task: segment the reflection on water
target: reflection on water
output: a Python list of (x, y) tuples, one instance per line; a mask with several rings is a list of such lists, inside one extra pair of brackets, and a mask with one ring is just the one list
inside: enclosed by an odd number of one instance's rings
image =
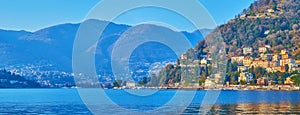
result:
[[(221, 91), (221, 92), (216, 103), (212, 108), (202, 107), (200, 109), (200, 105), (206, 92), (207, 91), (197, 91), (193, 101), (183, 114), (202, 114), (207, 112), (209, 114), (300, 114), (300, 91)], [(11, 115), (12, 114), (59, 114), (63, 115), (70, 114), (92, 114), (82, 101), (76, 89), (0, 89), (0, 115), (5, 114)], [(132, 95), (120, 90), (107, 90), (106, 93), (110, 98), (110, 99), (121, 107), (125, 109), (136, 111), (146, 111), (158, 108), (171, 99), (176, 92), (176, 90), (163, 90), (150, 97), (131, 96)], [(91, 107), (96, 108), (101, 108), (101, 114), (114, 114), (122, 111), (104, 103), (101, 103), (101, 107), (94, 105)], [(180, 108), (182, 105), (175, 103), (175, 105), (170, 105), (160, 112), (162, 114), (180, 114), (176, 108)], [(93, 94), (94, 91), (99, 89), (91, 89), (88, 95), (97, 96)], [(91, 98), (94, 102), (96, 99)], [(186, 97), (184, 94), (182, 98)]]
[[(192, 106), (192, 105), (185, 110), (184, 115), (193, 114), (205, 114), (203, 113), (212, 114), (300, 114), (300, 103), (298, 104), (284, 103), (280, 103), (276, 104), (230, 104), (214, 105), (213, 108), (208, 111), (204, 111), (208, 108), (203, 108), (199, 109), (199, 106)], [(39, 105), (39, 104), (34, 105), (28, 104), (15, 104), (9, 103), (3, 104), (3, 102), (0, 106), (0, 114), (33, 114), (61, 114), (65, 115), (68, 114), (72, 115), (77, 114), (83, 114), (87, 115), (92, 114), (83, 104), (78, 105), (66, 104), (55, 105), (51, 104), (47, 105), (48, 104), (43, 104)], [(171, 111), (165, 111), (164, 114), (170, 114), (172, 113), (172, 109), (170, 108)], [(107, 111), (107, 114), (112, 113), (111, 111)]]
[(208, 109), (206, 108), (200, 108), (196, 106), (189, 106), (183, 114), (196, 114), (194, 113), (201, 114), (205, 113), (210, 114), (300, 114), (300, 103), (296, 104), (288, 103), (276, 103), (278, 104), (272, 103), (274, 104), (222, 104), (214, 105), (209, 111), (205, 111)]

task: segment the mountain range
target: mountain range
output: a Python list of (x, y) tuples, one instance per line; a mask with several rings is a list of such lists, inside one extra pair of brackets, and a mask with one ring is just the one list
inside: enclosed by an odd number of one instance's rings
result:
[[(64, 24), (48, 27), (35, 32), (20, 31), (4, 30), (0, 30), (0, 61), (1, 59), (0, 67), (15, 72), (24, 76), (31, 76), (30, 79), (37, 79), (34, 77), (43, 76), (37, 73), (61, 72), (72, 73), (72, 53), (74, 40), (76, 36), (77, 31), (81, 24), (69, 24)], [(110, 63), (110, 57), (112, 49), (115, 43), (127, 29), (133, 28), (131, 26), (109, 22), (109, 24), (100, 38), (98, 39), (102, 41), (97, 44), (95, 57), (96, 61), (96, 66), (98, 74), (103, 75), (111, 74)], [(162, 44), (153, 42), (155, 43), (147, 43), (139, 47), (131, 57), (139, 57), (141, 58), (131, 59), (132, 62), (140, 63), (140, 65), (132, 64), (134, 69), (141, 69), (144, 71), (148, 71), (150, 67), (142, 67), (144, 63), (148, 63), (165, 62), (176, 62), (177, 56), (168, 47)], [(194, 47), (203, 36), (199, 30), (192, 32), (178, 32), (171, 30), (175, 33), (181, 33), (186, 36)], [(105, 21), (91, 19), (91, 20), (84, 21), (96, 25)], [(163, 28), (165, 27), (153, 25), (149, 25), (153, 30)], [(211, 30), (207, 29), (203, 29), (203, 33), (207, 34)], [(97, 27), (93, 28), (97, 30)]]

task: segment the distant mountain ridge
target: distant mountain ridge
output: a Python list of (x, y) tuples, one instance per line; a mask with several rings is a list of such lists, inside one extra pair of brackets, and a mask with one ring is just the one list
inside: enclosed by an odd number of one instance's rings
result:
[[(53, 71), (70, 72), (71, 74), (72, 56), (73, 42), (80, 24), (62, 24), (42, 29), (35, 32), (18, 31), (4, 30), (0, 30), (0, 61), (1, 59), (0, 67), (13, 71), (20, 73), (25, 76), (32, 74), (29, 70), (31, 69), (35, 77), (40, 75), (38, 73), (42, 71), (45, 73)], [(96, 54), (96, 64), (99, 74), (109, 73), (111, 72), (109, 64), (110, 64), (110, 56), (114, 43), (120, 36), (124, 32), (132, 26), (110, 23), (109, 24), (101, 37), (100, 36), (101, 42), (97, 45)], [(166, 61), (170, 62), (171, 61), (175, 62), (177, 58), (173, 55), (165, 56), (164, 54), (152, 52), (152, 51), (158, 51), (169, 52), (169, 49), (165, 49), (168, 47), (156, 48), (158, 47), (154, 47), (160, 44), (149, 44), (139, 51), (136, 52), (143, 52), (144, 49), (148, 51), (146, 55), (153, 55), (153, 58), (159, 57), (157, 61), (162, 62)], [(199, 30), (192, 33), (185, 32), (181, 32), (188, 38), (194, 47), (203, 37)], [(86, 22), (93, 24), (104, 23), (103, 21), (97, 20), (87, 20)], [(147, 59), (151, 62), (152, 64), (151, 59)]]

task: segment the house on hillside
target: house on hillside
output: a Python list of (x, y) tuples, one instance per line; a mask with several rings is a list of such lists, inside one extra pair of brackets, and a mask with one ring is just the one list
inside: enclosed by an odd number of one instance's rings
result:
[(186, 53), (183, 53), (180, 57), (181, 60), (186, 60), (187, 58)]
[(267, 48), (263, 46), (264, 47), (259, 47), (259, 53), (263, 53), (267, 52)]
[(291, 57), (290, 56), (289, 54), (281, 54), (281, 58), (283, 59), (287, 59)]
[(262, 63), (263, 65), (263, 60), (254, 60), (251, 65), (252, 66), (256, 68), (257, 67), (261, 67)]
[(281, 50), (280, 54), (283, 55), (284, 54), (288, 54), (288, 50), (286, 49), (282, 49), (284, 50)]
[(252, 62), (253, 62), (253, 58), (249, 57), (245, 57), (247, 58), (244, 58), (243, 63), (244, 66), (249, 66), (247, 67), (251, 66)]
[(249, 69), (249, 66), (238, 66), (238, 72), (243, 72)]
[(271, 49), (271, 46), (270, 45), (267, 45), (259, 47), (259, 53), (264, 53), (268, 51), (268, 49)]
[(300, 67), (300, 60), (295, 60), (295, 62), (296, 66)]
[(282, 58), (279, 57), (281, 56), (277, 54), (273, 54), (272, 59), (272, 61), (278, 61)]
[(280, 66), (286, 67), (284, 66), (287, 65), (288, 65), (289, 69), (289, 71), (292, 71), (292, 67), (297, 64), (295, 64), (295, 59), (289, 58), (286, 59), (284, 59), (280, 60)]
[(200, 61), (201, 66), (202, 65), (204, 65), (208, 64), (208, 60), (207, 60), (204, 58), (203, 57)]
[(272, 54), (260, 54), (261, 59), (264, 60), (268, 60), (266, 61), (272, 60)]
[(254, 60), (251, 65), (252, 66), (256, 68), (257, 67), (268, 68), (270, 65), (270, 61), (258, 60)]
[(238, 78), (238, 82), (245, 81), (246, 81), (247, 77), (246, 78), (246, 73), (242, 72), (242, 74), (241, 72)]
[(233, 56), (235, 57), (231, 57), (231, 62), (233, 63), (234, 62), (238, 62), (239, 63), (243, 62), (244, 56)]
[(276, 71), (283, 72), (285, 72), (285, 68), (282, 66), (276, 66), (278, 67), (273, 67)]
[(245, 47), (244, 49), (243, 47), (243, 54), (252, 54), (253, 52), (253, 48), (249, 47)]
[(298, 66), (293, 66), (292, 69), (292, 71), (296, 71), (300, 72), (300, 67)]
[(270, 63), (270, 67), (273, 67), (271, 68), (275, 67), (280, 66), (280, 65), (279, 61), (271, 61)]
[(247, 82), (245, 83), (249, 83), (252, 79), (253, 81), (253, 77), (254, 78), (252, 73), (247, 72), (244, 72), (240, 73), (240, 74), (238, 78), (238, 82), (245, 81)]
[(266, 68), (268, 68), (270, 65), (270, 61), (263, 61), (263, 63), (261, 67)]

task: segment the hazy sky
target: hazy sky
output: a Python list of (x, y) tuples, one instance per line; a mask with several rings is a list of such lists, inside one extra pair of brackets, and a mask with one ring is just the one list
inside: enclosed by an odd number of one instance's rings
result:
[[(0, 12), (1, 16), (0, 21), (0, 29), (17, 30), (36, 31), (40, 29), (54, 25), (66, 23), (77, 23), (81, 22), (88, 13), (100, 0), (0, 0)], [(246, 8), (255, 0), (199, 0), (208, 10), (211, 14), (215, 20), (217, 24), (222, 24), (232, 18), (237, 14), (242, 11), (242, 9)], [(130, 12), (115, 21), (117, 23), (127, 24), (130, 25), (134, 25), (138, 23), (149, 19), (149, 17), (152, 11), (148, 9), (149, 10), (142, 10)], [(179, 21), (170, 22), (172, 26), (176, 27), (181, 30), (191, 30), (190, 26), (183, 26)], [(171, 15), (169, 15), (165, 18), (175, 18)]]

